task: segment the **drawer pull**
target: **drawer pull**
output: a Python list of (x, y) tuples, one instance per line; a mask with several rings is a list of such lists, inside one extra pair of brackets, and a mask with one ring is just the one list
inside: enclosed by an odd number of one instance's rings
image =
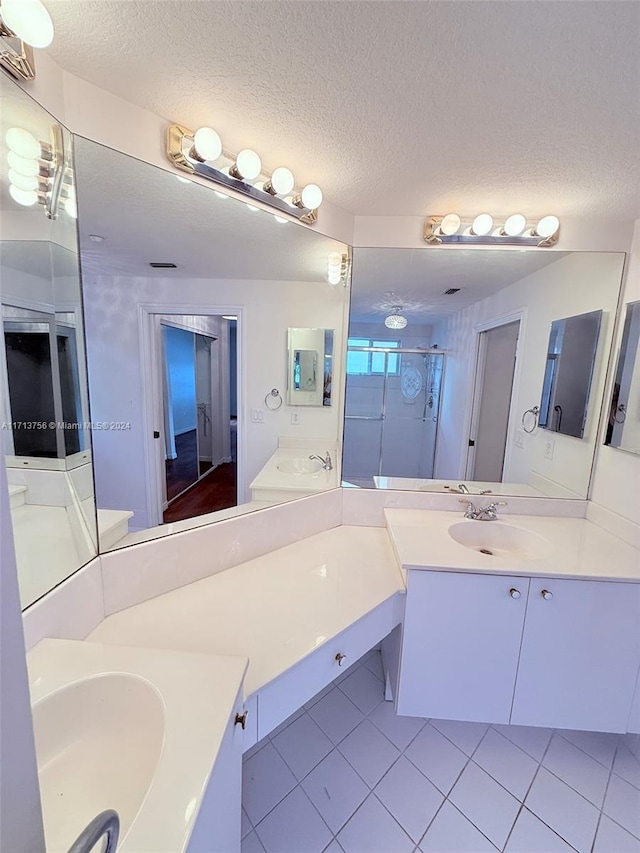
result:
[(234, 725), (240, 725), (244, 731), (246, 727), (246, 723), (248, 712), (246, 709), (242, 714), (236, 713)]
[(545, 589), (544, 588), (541, 592), (541, 596), (546, 600), (551, 600), (553, 597), (553, 593)]
[(521, 596), (521, 594), (519, 590), (515, 588), (511, 588), (509, 592), (511, 598), (515, 599), (519, 599)]
[(342, 661), (346, 658), (346, 655), (338, 652), (335, 656), (335, 660), (337, 661), (339, 666), (341, 666), (342, 665)]

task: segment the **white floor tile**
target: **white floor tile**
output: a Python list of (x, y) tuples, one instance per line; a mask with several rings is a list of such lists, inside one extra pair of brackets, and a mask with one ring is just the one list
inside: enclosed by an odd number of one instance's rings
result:
[(362, 662), (374, 675), (384, 682), (384, 672), (383, 670), (381, 652), (378, 650), (374, 650), (366, 654), (362, 660)]
[(494, 845), (455, 808), (450, 802), (446, 801), (436, 816), (420, 844), (420, 852), (425, 853), (495, 853), (496, 849)]
[(273, 744), (294, 774), (298, 780), (302, 780), (334, 747), (330, 740), (307, 713), (298, 718), (276, 737), (271, 739)]
[(338, 841), (346, 853), (411, 853), (414, 849), (414, 844), (408, 836), (380, 802), (374, 794), (370, 794), (355, 814), (337, 836)]
[(569, 741), (555, 733), (542, 763), (549, 770), (600, 809), (603, 802), (609, 776), (609, 770)]
[(426, 722), (423, 718), (397, 715), (392, 702), (384, 701), (377, 706), (373, 712), (369, 715), (369, 719), (387, 736), (392, 743), (402, 751), (406, 748), (413, 739), (424, 726)]
[(331, 682), (324, 688), (312, 697), (303, 707), (304, 710), (308, 710), (325, 696), (333, 690), (335, 686), (334, 682)]
[(241, 846), (241, 853), (265, 853), (264, 849), (255, 831), (251, 831), (242, 841)]
[(616, 775), (612, 773), (602, 811), (629, 832), (640, 839), (640, 791)]
[(472, 762), (469, 762), (449, 795), (450, 800), (493, 844), (502, 849), (513, 826), (521, 804), (485, 772)]
[(243, 807), (242, 809), (241, 814), (241, 837), (244, 838), (252, 830), (252, 826), (246, 813)]
[(402, 755), (385, 775), (375, 789), (376, 795), (416, 843), (421, 839), (427, 827), (444, 801), (444, 795), (409, 761)]
[(338, 832), (361, 804), (370, 791), (365, 784), (338, 750), (334, 750), (302, 781), (302, 786), (325, 821), (334, 833)]
[(622, 743), (620, 743), (616, 755), (613, 766), (613, 772), (624, 779), (635, 787), (640, 789), (640, 760)]
[(490, 729), (474, 754), (473, 760), (519, 800), (523, 801), (538, 768), (538, 763), (509, 740), (493, 729)]
[(332, 834), (302, 789), (298, 786), (256, 826), (256, 832), (267, 853), (321, 853), (332, 840)]
[(482, 723), (466, 722), (434, 719), (430, 722), (434, 726), (460, 749), (469, 756), (471, 756), (489, 728), (487, 724)]
[(573, 853), (573, 848), (569, 845), (534, 815), (524, 807), (519, 815), (503, 853)]
[(495, 725), (492, 727), (498, 731), (526, 752), (537, 761), (541, 761), (553, 733), (552, 729), (537, 727), (532, 727), (513, 725)]
[(560, 734), (589, 755), (610, 769), (612, 765), (616, 748), (619, 741), (619, 736), (610, 733), (564, 730), (558, 730), (558, 734)]
[(343, 849), (334, 838), (333, 840), (325, 850), (324, 853), (344, 853)]
[(296, 779), (272, 744), (268, 743), (265, 747), (245, 762), (243, 768), (242, 802), (249, 818), (255, 827), (269, 811), (287, 795), (296, 785)]
[(625, 830), (605, 815), (603, 814), (601, 818), (596, 837), (593, 853), (640, 853), (640, 841)]
[(351, 765), (371, 788), (375, 786), (400, 755), (398, 750), (369, 720), (365, 719), (340, 743), (339, 750)]
[(406, 756), (443, 794), (447, 795), (467, 762), (467, 756), (428, 723), (420, 732), (405, 751)]
[(334, 688), (308, 711), (309, 714), (331, 740), (336, 745), (363, 720), (364, 715), (339, 688)]
[(268, 738), (272, 739), (278, 735), (279, 733), (283, 731), (297, 719), (304, 714), (304, 708), (299, 708), (271, 732), (269, 733)]
[(339, 684), (339, 687), (364, 714), (369, 714), (378, 704), (384, 700), (384, 684), (365, 666), (360, 666)]
[(579, 851), (588, 851), (594, 839), (599, 813), (595, 807), (580, 795), (541, 766), (524, 804), (530, 810), (568, 843)]

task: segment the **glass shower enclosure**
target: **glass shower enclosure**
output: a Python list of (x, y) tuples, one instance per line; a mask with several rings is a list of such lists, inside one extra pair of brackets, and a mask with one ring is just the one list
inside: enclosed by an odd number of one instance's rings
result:
[(343, 464), (343, 481), (362, 487), (374, 487), (374, 477), (432, 478), (434, 465), (445, 354), (436, 350), (407, 349), (384, 342), (370, 347), (367, 341), (350, 338), (348, 347)]

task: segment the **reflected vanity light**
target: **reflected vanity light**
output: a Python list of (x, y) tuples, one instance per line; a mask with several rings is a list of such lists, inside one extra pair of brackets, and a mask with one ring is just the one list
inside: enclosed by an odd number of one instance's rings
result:
[(348, 281), (348, 255), (335, 252), (329, 254), (327, 266), (327, 278), (329, 285), (336, 286), (342, 283), (346, 288)]
[(77, 218), (77, 211), (73, 181), (73, 174), (70, 163), (70, 153), (65, 150), (63, 132), (60, 125), (55, 124), (51, 126), (49, 143), (39, 140), (29, 131), (24, 128), (10, 127), (5, 134), (10, 197), (17, 203), (23, 206), (31, 206), (37, 203), (43, 204), (47, 218), (54, 220), (57, 218), (59, 209), (64, 209), (72, 218)]
[(33, 48), (46, 48), (51, 44), (54, 34), (54, 27), (48, 11), (40, 0), (2, 0), (0, 7), (0, 65), (6, 69), (15, 77), (22, 80), (33, 80), (35, 76), (35, 68)]
[(559, 239), (560, 221), (556, 215), (548, 215), (536, 220), (527, 221), (526, 217), (520, 213), (513, 214), (507, 217), (502, 224), (495, 224), (494, 218), (489, 213), (482, 213), (472, 218), (466, 218), (450, 212), (444, 216), (432, 216), (426, 220), (424, 228), (424, 240), (431, 244), (494, 245), (516, 245), (536, 247), (549, 247), (555, 245)]
[[(278, 211), (277, 222), (289, 221), (284, 217), (292, 217), (310, 225), (317, 221), (317, 210), (323, 199), (322, 189), (315, 184), (307, 184), (300, 191), (295, 190), (295, 179), (293, 173), (287, 168), (281, 165), (265, 178), (260, 155), (251, 149), (243, 149), (236, 156), (224, 151), (222, 141), (214, 128), (202, 127), (194, 132), (183, 126), (175, 124), (168, 127), (166, 133), (166, 154), (170, 161), (180, 170), (202, 177), (247, 197), (245, 201), (252, 209), (259, 210), (250, 200), (257, 201)], [(229, 197), (218, 192), (220, 199)]]

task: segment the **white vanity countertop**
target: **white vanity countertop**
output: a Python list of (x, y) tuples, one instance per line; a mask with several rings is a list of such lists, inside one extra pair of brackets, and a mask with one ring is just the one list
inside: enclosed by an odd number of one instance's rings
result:
[[(465, 520), (461, 514), (441, 511), (386, 509), (385, 514), (389, 535), (399, 562), (406, 569), (429, 569), (514, 575), (612, 581), (640, 582), (640, 551), (586, 519), (500, 514), (498, 521)], [(496, 524), (504, 524), (522, 528), (548, 540), (549, 546), (544, 556), (532, 558), (486, 555), (458, 543), (448, 533), (450, 526), (457, 523), (490, 526)]]
[(340, 526), (326, 531), (107, 617), (86, 639), (94, 642), (170, 649), (211, 654), (247, 656), (250, 662), (245, 684), (245, 696), (249, 696), (393, 595), (405, 592), (403, 579), (385, 528)]
[[(249, 488), (254, 489), (297, 491), (305, 493), (318, 492), (336, 488), (340, 485), (337, 466), (336, 451), (334, 446), (328, 447), (326, 442), (320, 439), (313, 446), (304, 448), (283, 446), (278, 447), (251, 483)], [(323, 469), (311, 474), (286, 473), (279, 470), (277, 466), (284, 462), (298, 459), (306, 461), (312, 453), (325, 457), (327, 451), (330, 453), (333, 465), (332, 471)]]

